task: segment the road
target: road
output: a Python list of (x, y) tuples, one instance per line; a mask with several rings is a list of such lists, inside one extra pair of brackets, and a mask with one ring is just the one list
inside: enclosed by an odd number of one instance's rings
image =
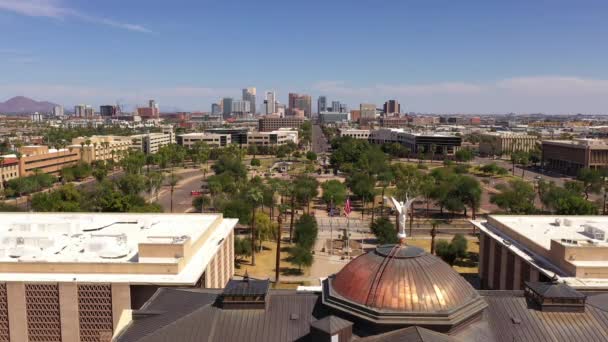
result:
[[(181, 180), (174, 189), (173, 200), (173, 213), (184, 213), (192, 210), (192, 206), (191, 204), (193, 197), (191, 195), (191, 191), (200, 190), (203, 177), (202, 171), (197, 170), (192, 171), (188, 171), (180, 174)], [(159, 203), (162, 207), (164, 212), (168, 213), (171, 212), (171, 198), (170, 187), (165, 186), (159, 194), (157, 203)]]
[(313, 125), (312, 128), (312, 151), (316, 153), (321, 153), (328, 152), (329, 148), (330, 147), (326, 137), (325, 136), (322, 131), (321, 127), (318, 125)]

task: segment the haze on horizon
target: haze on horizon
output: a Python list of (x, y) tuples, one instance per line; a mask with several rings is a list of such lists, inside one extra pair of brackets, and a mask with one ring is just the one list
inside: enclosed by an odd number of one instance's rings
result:
[(261, 103), (264, 90), (275, 90), (281, 103), (286, 103), (288, 92), (301, 92), (347, 103), (353, 109), (360, 103), (374, 103), (379, 106), (388, 98), (399, 99), (405, 111), (429, 113), (608, 113), (608, 45), (604, 42), (608, 33), (608, 3), (602, 0), (572, 1), (482, 1), (346, 0), (295, 2), (268, 0), (249, 2), (230, 0), (183, 1), (119, 0), (96, 1), (74, 0), (0, 0), (0, 29), (7, 33), (0, 40), (0, 102), (18, 95), (59, 103), (68, 106), (82, 102), (96, 106), (116, 103), (143, 104), (152, 97), (163, 107), (207, 111), (221, 97), (240, 97), (241, 88), (255, 86)]

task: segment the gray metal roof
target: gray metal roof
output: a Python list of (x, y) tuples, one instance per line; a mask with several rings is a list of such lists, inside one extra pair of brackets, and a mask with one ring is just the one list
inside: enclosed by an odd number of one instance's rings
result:
[(357, 340), (363, 342), (455, 342), (455, 339), (447, 335), (416, 326), (412, 326), (404, 329), (397, 330), (383, 334)]
[(343, 319), (332, 315), (313, 322), (310, 325), (317, 329), (332, 335), (342, 330), (343, 329), (353, 325), (353, 323), (349, 321)]

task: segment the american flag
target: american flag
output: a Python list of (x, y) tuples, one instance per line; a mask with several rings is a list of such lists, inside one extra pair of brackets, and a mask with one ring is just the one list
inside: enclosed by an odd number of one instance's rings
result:
[(344, 211), (345, 216), (348, 216), (351, 212), (352, 211), (351, 207), (351, 203), (349, 198), (347, 198), (343, 211)]

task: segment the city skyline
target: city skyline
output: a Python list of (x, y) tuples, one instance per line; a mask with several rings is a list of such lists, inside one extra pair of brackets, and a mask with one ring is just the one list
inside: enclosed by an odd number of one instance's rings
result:
[[(601, 42), (608, 31), (608, 26), (603, 22), (608, 6), (605, 2), (591, 1), (582, 4), (556, 0), (550, 4), (515, 1), (501, 4), (478, 1), (457, 4), (447, 1), (429, 4), (415, 2), (387, 1), (381, 3), (313, 2), (295, 12), (294, 5), (270, 0), (248, 5), (233, 0), (214, 4), (192, 2), (179, 6), (135, 0), (126, 3), (114, 0), (99, 3), (71, 0), (0, 0), (0, 27), (13, 34), (3, 37), (0, 53), (1, 62), (0, 102), (18, 95), (59, 103), (68, 108), (81, 102), (95, 106), (120, 103), (139, 105), (154, 97), (163, 108), (210, 111), (211, 104), (224, 97), (240, 98), (243, 87), (258, 88), (257, 103), (263, 103), (265, 91), (276, 91), (278, 102), (288, 103), (288, 93), (308, 94), (314, 99), (323, 95), (357, 109), (360, 103), (382, 103), (393, 98), (402, 103), (402, 112), (439, 113), (608, 113), (608, 70), (603, 59), (608, 50)], [(316, 22), (330, 24), (337, 10), (352, 23), (343, 27), (322, 25), (282, 25), (284, 20), (306, 22), (314, 16)], [(228, 42), (238, 42), (248, 54), (235, 54), (216, 48)], [(341, 41), (339, 53), (322, 53), (329, 41)], [(267, 44), (274, 45), (281, 54), (268, 53)], [(239, 13), (230, 10), (237, 4), (246, 10)], [(198, 24), (201, 15), (205, 16), (205, 25)], [(243, 40), (243, 31), (251, 38)], [(382, 47), (393, 46), (390, 51)]]

